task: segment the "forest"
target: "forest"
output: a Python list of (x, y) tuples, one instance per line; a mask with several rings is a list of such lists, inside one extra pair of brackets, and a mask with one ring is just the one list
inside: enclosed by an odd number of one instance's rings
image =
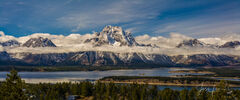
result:
[(240, 90), (231, 89), (226, 81), (222, 81), (217, 84), (215, 91), (209, 91), (205, 89), (200, 89), (192, 88), (191, 90), (185, 89), (179, 91), (166, 88), (162, 90), (158, 89), (157, 85), (139, 84), (124, 84), (104, 83), (98, 82), (100, 81), (94, 82), (83, 82), (69, 83), (71, 82), (65, 83), (59, 83), (53, 84), (49, 83), (29, 84), (24, 82), (18, 74), (16, 70), (12, 70), (9, 75), (7, 74), (6, 80), (0, 83), (0, 99), (3, 100), (65, 100), (69, 98), (74, 96), (81, 100), (139, 100), (240, 100)]

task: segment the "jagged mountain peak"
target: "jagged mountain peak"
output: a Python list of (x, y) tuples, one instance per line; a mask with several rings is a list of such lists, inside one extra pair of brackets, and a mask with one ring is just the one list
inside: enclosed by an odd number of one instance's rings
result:
[(133, 36), (132, 36), (130, 32), (128, 32), (124, 31), (121, 27), (115, 26), (111, 26), (109, 25), (105, 27), (104, 28), (101, 32), (97, 32), (93, 34), (96, 35), (92, 38), (86, 40), (85, 43), (91, 43), (96, 46), (106, 45), (121, 46), (137, 46), (138, 44), (135, 40)]
[(189, 40), (185, 40), (177, 46), (178, 48), (187, 46), (188, 47), (202, 47), (208, 45), (206, 44), (205, 43), (200, 41), (197, 39), (191, 39)]
[(108, 31), (119, 31), (119, 32), (123, 31), (122, 28), (123, 27), (115, 26), (108, 25), (104, 27), (102, 31), (103, 32), (107, 32), (111, 33)]
[(101, 33), (106, 34), (113, 35), (118, 34), (123, 36), (130, 35), (132, 34), (129, 32), (124, 31), (122, 28), (123, 27), (115, 26), (107, 25), (109, 26), (105, 26)]
[(226, 43), (220, 46), (220, 48), (234, 48), (238, 46), (240, 46), (240, 42), (238, 41), (229, 41), (231, 42), (226, 42)]
[(20, 43), (18, 41), (14, 40), (7, 40), (9, 41), (1, 42), (0, 41), (0, 45), (4, 47), (11, 47), (20, 46)]
[(36, 37), (38, 38), (31, 38), (22, 45), (25, 47), (34, 47), (32, 48), (39, 47), (56, 47), (56, 46), (50, 39), (41, 37)]

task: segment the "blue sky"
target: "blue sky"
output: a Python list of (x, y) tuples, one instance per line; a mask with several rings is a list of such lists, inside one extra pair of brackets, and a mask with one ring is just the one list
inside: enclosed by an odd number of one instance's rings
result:
[(177, 32), (186, 35), (198, 38), (199, 37), (210, 37), (233, 33), (240, 34), (240, 0), (0, 0), (0, 31), (4, 31), (6, 35), (22, 36), (34, 33), (46, 33), (67, 35), (73, 33), (78, 33), (82, 34), (89, 33), (93, 31), (101, 31), (102, 28), (107, 25), (115, 25), (120, 26), (127, 30), (132, 32), (134, 36), (146, 34), (153, 36), (168, 36), (170, 32)]

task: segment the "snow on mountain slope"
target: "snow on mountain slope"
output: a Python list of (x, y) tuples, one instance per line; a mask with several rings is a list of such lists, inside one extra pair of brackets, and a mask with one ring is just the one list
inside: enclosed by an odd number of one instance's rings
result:
[(17, 39), (13, 36), (5, 35), (6, 34), (2, 31), (0, 31), (0, 42), (5, 42), (10, 40), (14, 40)]
[[(237, 36), (233, 37), (219, 38), (204, 38), (196, 39), (183, 35), (176, 33), (171, 33), (169, 37), (164, 37), (160, 36), (152, 37), (148, 35), (138, 36), (135, 38), (129, 32), (125, 32), (121, 27), (113, 26), (107, 26), (100, 32), (96, 32), (92, 34), (87, 34), (83, 35), (77, 34), (71, 34), (67, 36), (59, 35), (53, 35), (46, 33), (37, 33), (27, 36), (17, 38), (12, 36), (5, 35), (4, 33), (0, 33), (1, 34), (0, 41), (1, 43), (6, 42), (8, 46), (15, 43), (7, 40), (16, 40), (24, 45), (20, 46), (16, 46), (12, 47), (6, 46), (0, 46), (0, 63), (7, 62), (15, 62), (15, 64), (40, 65), (88, 65), (92, 66), (119, 65), (134, 65), (140, 66), (144, 65), (151, 66), (174, 66), (205, 65), (236, 65), (240, 64), (240, 50), (237, 46), (239, 43), (237, 42), (232, 44), (232, 42), (226, 41), (229, 39), (238, 40)], [(225, 47), (219, 48), (215, 45), (222, 40), (228, 44), (227, 47), (237, 47), (235, 48), (227, 48)], [(191, 48), (184, 48), (189, 47)]]
[[(209, 44), (209, 42), (214, 41), (218, 41), (226, 39), (226, 40), (231, 39), (238, 40), (238, 36), (235, 35), (223, 38), (214, 39), (210, 38), (202, 38), (198, 39), (200, 44), (204, 44), (201, 46), (197, 46), (193, 42), (192, 45), (194, 45), (190, 49), (182, 48), (175, 47), (184, 41), (192, 40), (193, 38), (177, 33), (171, 33), (169, 37), (157, 36), (153, 37), (148, 35), (138, 36), (135, 38), (129, 33), (124, 31), (121, 27), (113, 26), (107, 26), (100, 32), (96, 32), (92, 34), (86, 34), (82, 35), (75, 33), (67, 36), (61, 35), (54, 35), (47, 33), (37, 33), (30, 35), (16, 38), (18, 37), (9, 36), (4, 34), (0, 37), (0, 41), (6, 39), (6, 37), (11, 37), (8, 39), (14, 39), (18, 41), (22, 44), (28, 40), (32, 38), (36, 38), (40, 37), (47, 38), (53, 42), (57, 47), (51, 48), (53, 47), (44, 47), (46, 46), (33, 48), (24, 47), (20, 46), (21, 47), (1, 47), (5, 50), (10, 53), (17, 53), (26, 52), (36, 54), (59, 53), (66, 53), (84, 51), (103, 51), (121, 53), (129, 53), (136, 52), (134, 53), (153, 54), (177, 55), (183, 55), (206, 54), (217, 54), (236, 55), (240, 55), (240, 49), (236, 48), (217, 48), (205, 44)], [(212, 45), (216, 43), (210, 43)]]
[(183, 41), (186, 40), (192, 39), (193, 38), (177, 33), (170, 33), (170, 37), (169, 38), (161, 36), (157, 36), (153, 37), (150, 36), (145, 34), (146, 35), (138, 36), (135, 38), (138, 43), (143, 44), (150, 44), (155, 45), (162, 48), (176, 48), (177, 45)]
[(0, 45), (4, 47), (16, 47), (20, 46), (20, 43), (18, 41), (14, 40), (7, 40), (9, 41), (1, 42), (0, 41)]
[(122, 46), (137, 46), (138, 44), (133, 37), (130, 32), (125, 32), (121, 27), (115, 26), (109, 26), (111, 25), (107, 26), (101, 31), (103, 32), (97, 32), (93, 34), (96, 35), (92, 38), (86, 40), (85, 43), (89, 43), (94, 45), (97, 46), (105, 45)]
[[(81, 51), (83, 52), (63, 53), (59, 53), (39, 54), (25, 53), (21, 53), (19, 54), (23, 56), (22, 57), (20, 61), (27, 63), (25, 64), (34, 65), (77, 65), (98, 66), (107, 66), (105, 65), (112, 66), (136, 66), (134, 67), (141, 66), (149, 67), (160, 66), (192, 66), (199, 66), (210, 65), (214, 66), (233, 65), (239, 65), (240, 63), (240, 57), (238, 56), (225, 55), (203, 54), (198, 54), (190, 55), (186, 56), (182, 55), (171, 56), (159, 54), (153, 54), (131, 53), (120, 53), (101, 51)], [(9, 55), (13, 55), (15, 54), (11, 54)]]
[(235, 48), (239, 46), (240, 46), (240, 42), (238, 41), (229, 41), (231, 42), (226, 42), (226, 43), (220, 46), (220, 48)]
[(192, 39), (188, 40), (185, 40), (177, 46), (178, 48), (187, 46), (188, 47), (202, 47), (206, 46), (206, 44), (196, 39)]
[(56, 45), (50, 40), (47, 38), (39, 37), (37, 38), (31, 38), (22, 45), (24, 47), (30, 47), (34, 48), (39, 47), (56, 47)]
[(228, 33), (222, 36), (216, 37), (213, 37), (201, 38), (197, 39), (203, 42), (208, 44), (219, 45), (220, 46), (228, 42), (233, 41), (240, 41), (240, 34), (234, 33)]

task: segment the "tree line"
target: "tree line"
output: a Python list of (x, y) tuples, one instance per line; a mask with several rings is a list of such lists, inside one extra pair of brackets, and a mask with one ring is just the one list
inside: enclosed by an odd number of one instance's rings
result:
[(86, 98), (96, 100), (240, 100), (240, 90), (234, 90), (228, 87), (227, 81), (221, 81), (217, 86), (215, 91), (208, 91), (205, 89), (200, 90), (195, 88), (193, 88), (190, 90), (185, 89), (181, 90), (174, 90), (167, 88), (160, 90), (157, 86), (144, 84), (120, 84), (108, 83), (94, 82), (96, 83), (86, 82), (74, 83), (66, 82), (53, 84), (49, 83), (29, 84), (25, 83), (17, 73), (17, 71), (13, 70), (7, 76), (6, 80), (0, 83), (0, 99), (3, 100), (65, 100), (71, 95), (75, 95), (80, 96), (80, 99)]

